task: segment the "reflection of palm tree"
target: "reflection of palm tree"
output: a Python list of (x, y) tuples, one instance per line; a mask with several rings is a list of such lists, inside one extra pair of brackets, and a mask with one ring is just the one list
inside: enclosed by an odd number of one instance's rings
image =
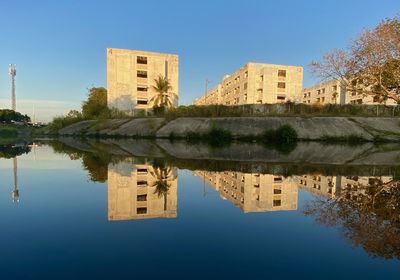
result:
[(173, 93), (169, 93), (169, 92), (172, 88), (170, 81), (165, 77), (164, 77), (160, 75), (155, 79), (154, 80), (155, 84), (151, 87), (156, 91), (156, 95), (155, 95), (149, 100), (153, 103), (153, 107), (161, 107), (165, 108), (167, 107), (171, 107), (173, 103), (172, 97), (176, 95)]
[(175, 179), (173, 178), (174, 176), (173, 171), (171, 167), (154, 167), (153, 171), (150, 171), (150, 174), (157, 180), (150, 186), (155, 187), (154, 195), (156, 193), (159, 198), (163, 196), (164, 198), (164, 211), (168, 210), (167, 209), (167, 197), (170, 186), (169, 182), (167, 181), (170, 179)]

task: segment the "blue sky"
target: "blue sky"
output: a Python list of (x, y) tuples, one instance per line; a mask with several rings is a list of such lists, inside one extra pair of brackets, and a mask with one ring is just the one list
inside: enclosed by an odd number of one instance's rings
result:
[(106, 86), (106, 47), (155, 51), (180, 54), (180, 104), (189, 104), (204, 92), (204, 79), (209, 78), (212, 86), (219, 82), (223, 75), (230, 73), (249, 61), (280, 64), (300, 65), (305, 67), (304, 86), (308, 86), (317, 81), (308, 71), (307, 66), (312, 60), (319, 59), (323, 53), (332, 49), (344, 47), (365, 28), (375, 26), (382, 18), (394, 16), (400, 12), (400, 0), (372, 0), (276, 1), (259, 0), (201, 1), (143, 1), (74, 1), (12, 1), (0, 0), (0, 108), (9, 107), (10, 85), (7, 71), (9, 62), (17, 64), (17, 84), (18, 110), (31, 114), (34, 103), (38, 119), (47, 120), (56, 114), (63, 114), (70, 108), (78, 108), (86, 96), (86, 88), (93, 86)]

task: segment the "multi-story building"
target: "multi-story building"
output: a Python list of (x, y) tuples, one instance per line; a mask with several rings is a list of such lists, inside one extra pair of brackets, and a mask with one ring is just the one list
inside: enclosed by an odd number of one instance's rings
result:
[(303, 89), (302, 96), (302, 103), (309, 104), (344, 104), (346, 92), (345, 89), (337, 79), (329, 81), (312, 86), (313, 87)]
[(153, 107), (152, 97), (157, 93), (152, 87), (155, 83), (154, 80), (159, 76), (166, 77), (170, 82), (172, 87), (170, 97), (173, 104), (177, 106), (179, 89), (178, 81), (179, 77), (179, 60), (178, 55), (132, 50), (109, 48), (107, 50), (107, 89), (108, 91), (107, 100), (109, 108), (115, 108), (132, 115), (138, 110), (147, 110)]
[(252, 173), (232, 172), (217, 172), (197, 171), (193, 173), (202, 178), (212, 187), (219, 192), (222, 198), (231, 202), (236, 206), (242, 209), (244, 213), (253, 212), (277, 211), (292, 210), (296, 210), (298, 193), (296, 184), (289, 178), (277, 175)]
[[(374, 96), (355, 92), (353, 91), (346, 90), (346, 88), (340, 81), (335, 79), (336, 80), (330, 80), (313, 86), (308, 88), (303, 89), (302, 94), (302, 103), (307, 104), (319, 104), (323, 105), (330, 104), (368, 104), (372, 105), (381, 104)], [(393, 100), (388, 100), (383, 104), (390, 105), (397, 105)]]
[[(155, 170), (155, 168), (147, 164), (135, 164), (127, 160), (114, 164), (110, 164), (108, 170), (108, 221), (156, 218), (175, 218), (177, 215), (177, 188), (178, 182), (175, 168), (167, 168), (164, 170)], [(163, 192), (158, 191), (157, 187), (164, 186), (168, 184), (168, 189)]]
[(213, 104), (234, 105), (253, 104), (278, 103), (290, 101), (295, 102), (300, 102), (301, 96), (303, 76), (303, 68), (299, 66), (290, 66), (255, 63), (248, 63), (231, 75), (227, 75), (223, 78), (222, 82), (198, 99), (194, 101), (194, 105), (208, 105)]

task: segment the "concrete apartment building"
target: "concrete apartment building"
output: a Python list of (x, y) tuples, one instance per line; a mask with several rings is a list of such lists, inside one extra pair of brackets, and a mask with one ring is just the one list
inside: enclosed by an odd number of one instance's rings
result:
[(115, 108), (132, 115), (139, 110), (150, 110), (153, 106), (151, 99), (156, 93), (152, 87), (156, 78), (160, 75), (168, 78), (171, 83), (172, 89), (173, 105), (178, 105), (179, 83), (179, 59), (178, 55), (143, 51), (107, 48), (107, 83), (108, 95), (107, 100), (109, 108)]
[(242, 209), (244, 213), (255, 212), (280, 211), (288, 211), (297, 209), (298, 187), (290, 178), (286, 178), (279, 176), (267, 174), (263, 174), (235, 172), (218, 172), (196, 171), (195, 175), (202, 178), (213, 188), (220, 193), (220, 195), (224, 200), (228, 200), (236, 206)]
[(158, 178), (154, 177), (154, 169), (151, 165), (145, 164), (135, 164), (127, 160), (114, 164), (110, 164), (108, 170), (108, 221), (160, 218), (173, 218), (177, 217), (177, 189), (178, 183), (176, 169), (172, 169), (166, 180), (170, 187), (167, 195), (159, 197), (155, 190), (155, 183)]
[[(339, 80), (331, 80), (318, 84), (308, 88), (303, 89), (302, 94), (302, 103), (307, 104), (319, 104), (323, 105), (330, 104), (363, 104), (376, 105), (381, 103), (374, 99), (374, 97), (370, 95), (365, 95), (354, 92), (348, 91), (345, 86), (343, 86)], [(390, 105), (397, 105), (393, 100), (388, 100), (383, 104)]]
[(289, 66), (268, 64), (254, 63), (252, 62), (245, 65), (231, 75), (226, 75), (220, 83), (201, 97), (194, 101), (194, 105), (208, 105), (212, 104), (235, 105), (251, 104), (280, 103), (289, 101), (296, 102), (301, 102), (301, 98), (303, 75), (303, 68), (299, 66)]

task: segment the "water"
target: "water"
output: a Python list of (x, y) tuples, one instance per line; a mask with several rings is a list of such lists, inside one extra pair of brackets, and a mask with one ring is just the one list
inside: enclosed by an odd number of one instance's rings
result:
[[(2, 147), (0, 154), (1, 187), (0, 192), (0, 279), (68, 279), (87, 278), (94, 279), (143, 278), (186, 279), (222, 278), (245, 279), (321, 279), (399, 279), (400, 240), (399, 203), (400, 199), (399, 166), (395, 160), (400, 150), (395, 147), (327, 147), (312, 154), (313, 146), (299, 145), (291, 151), (280, 151), (273, 148), (240, 145), (220, 148), (164, 142), (95, 141), (83, 142), (68, 139), (62, 142), (44, 142), (39, 145)], [(340, 164), (341, 160), (349, 162), (349, 151), (353, 152), (351, 164)]]

